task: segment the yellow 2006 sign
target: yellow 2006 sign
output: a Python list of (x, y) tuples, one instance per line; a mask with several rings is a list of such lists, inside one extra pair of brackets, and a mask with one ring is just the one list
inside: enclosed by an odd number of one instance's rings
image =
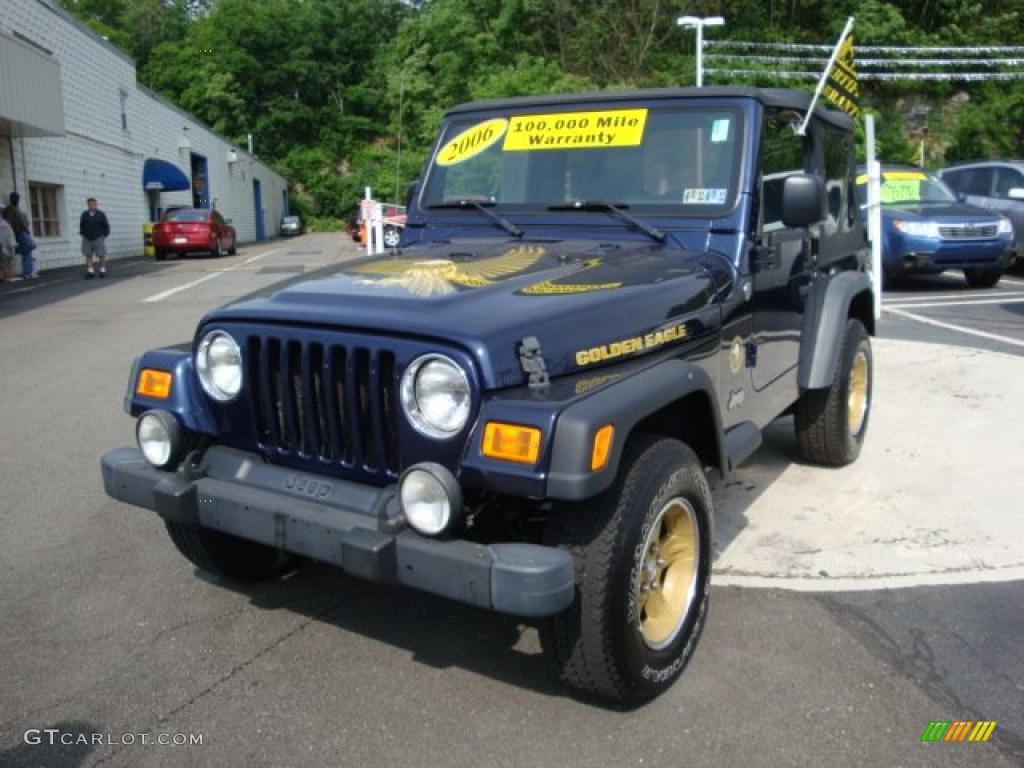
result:
[(503, 151), (526, 151), (560, 149), (638, 146), (642, 143), (647, 113), (647, 109), (627, 109), (602, 111), (511, 116), (503, 147)]
[(460, 163), (482, 152), (502, 138), (508, 128), (508, 120), (504, 118), (495, 118), (475, 125), (461, 132), (445, 144), (437, 154), (436, 165), (447, 166)]

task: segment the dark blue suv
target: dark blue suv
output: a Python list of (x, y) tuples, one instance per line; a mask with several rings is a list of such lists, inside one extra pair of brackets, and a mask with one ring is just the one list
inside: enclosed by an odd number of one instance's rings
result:
[(413, 191), (401, 245), (381, 255), (327, 268), (214, 311), (201, 321), (190, 345), (149, 351), (134, 362), (124, 407), (137, 420), (137, 447), (112, 450), (101, 459), (104, 485), (112, 497), (157, 512), (180, 552), (201, 569), (231, 580), (273, 578), (305, 557), (331, 563), (358, 577), (415, 588), (499, 612), (539, 620), (543, 650), (568, 685), (612, 701), (645, 701), (666, 689), (682, 672), (702, 631), (709, 597), (714, 509), (711, 488), (757, 450), (763, 429), (780, 415), (794, 414), (798, 450), (803, 459), (837, 467), (855, 460), (865, 439), (873, 398), (870, 336), (876, 322), (855, 184), (853, 124), (845, 115), (817, 108), (805, 136), (797, 132), (810, 100), (798, 91), (712, 88), (581, 94), (482, 102), (453, 108)]

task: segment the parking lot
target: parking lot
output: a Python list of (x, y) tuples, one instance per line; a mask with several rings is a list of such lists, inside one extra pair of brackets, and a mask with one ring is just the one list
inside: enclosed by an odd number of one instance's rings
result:
[(886, 337), (967, 346), (1015, 355), (1024, 355), (1024, 274), (1016, 272), (1004, 276), (995, 289), (968, 289), (961, 276), (955, 273), (916, 278), (885, 294), (883, 304), (885, 308), (884, 325)]
[[(1024, 478), (1016, 467), (1024, 453), (1024, 277), (1010, 275), (995, 290), (970, 290), (958, 276), (923, 279), (886, 294), (876, 353), (875, 411), (861, 461), (836, 471), (795, 464), (791, 420), (783, 419), (768, 431), (764, 446), (717, 496), (716, 563), (708, 625), (698, 651), (680, 682), (652, 705), (625, 712), (574, 699), (548, 676), (534, 627), (419, 593), (368, 584), (312, 563), (277, 583), (243, 588), (202, 577), (175, 551), (156, 516), (111, 500), (103, 493), (98, 456), (112, 446), (133, 444), (133, 422), (120, 409), (131, 359), (147, 348), (186, 341), (203, 313), (223, 302), (358, 253), (352, 243), (339, 234), (317, 234), (242, 248), (235, 257), (114, 263), (108, 280), (85, 281), (75, 272), (0, 287), (0, 421), (3, 431), (0, 577), (0, 766), (479, 766), (722, 765), (769, 766), (1012, 766), (1024, 759), (1024, 602)], [(921, 733), (932, 720), (998, 721), (988, 743), (920, 743)], [(29, 729), (112, 736), (98, 744), (26, 744)], [(126, 743), (123, 734), (202, 734), (202, 745), (168, 746)]]

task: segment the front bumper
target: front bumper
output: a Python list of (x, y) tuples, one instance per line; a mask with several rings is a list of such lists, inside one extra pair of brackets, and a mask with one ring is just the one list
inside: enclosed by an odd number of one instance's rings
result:
[(568, 607), (574, 596), (573, 558), (564, 550), (525, 543), (480, 544), (463, 540), (441, 540), (424, 537), (408, 528), (401, 515), (394, 487), (376, 488), (334, 478), (301, 473), (265, 463), (259, 456), (216, 445), (206, 452), (199, 467), (188, 474), (155, 470), (135, 448), (120, 448), (104, 454), (101, 462), (105, 491), (113, 498), (154, 511), (167, 522), (203, 526), (338, 566), (350, 574), (378, 582), (400, 584), (506, 614), (533, 617), (551, 616)]
[(890, 253), (884, 255), (885, 267), (891, 272), (920, 273), (937, 273), (943, 270), (1007, 268), (1013, 257), (1013, 238), (996, 238), (984, 240), (942, 240), (930, 238), (902, 236), (894, 239)]

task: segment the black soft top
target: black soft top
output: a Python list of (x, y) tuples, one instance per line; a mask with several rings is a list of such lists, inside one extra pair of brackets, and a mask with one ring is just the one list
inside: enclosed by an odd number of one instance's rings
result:
[[(607, 102), (646, 101), (689, 98), (713, 99), (718, 98), (744, 98), (755, 99), (768, 107), (778, 107), (806, 112), (811, 102), (811, 94), (800, 90), (781, 88), (761, 88), (737, 86), (719, 86), (715, 87), (691, 87), (600, 91), (565, 94), (558, 94), (479, 101), (458, 105), (448, 111), (447, 116), (483, 110), (555, 105), (597, 101)], [(843, 112), (824, 108), (820, 98), (813, 114), (833, 126), (848, 131), (854, 131), (853, 121)]]

